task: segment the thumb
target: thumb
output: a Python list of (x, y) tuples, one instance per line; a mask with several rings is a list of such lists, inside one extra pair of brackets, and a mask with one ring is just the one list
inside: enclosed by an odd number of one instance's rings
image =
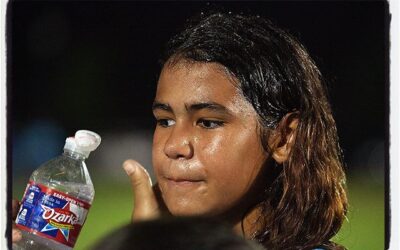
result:
[(130, 179), (134, 195), (134, 209), (132, 215), (132, 221), (146, 220), (155, 218), (160, 215), (159, 206), (157, 202), (156, 197), (152, 188), (152, 185), (150, 177), (147, 171), (137, 162), (133, 160), (127, 160), (123, 163), (123, 167)]

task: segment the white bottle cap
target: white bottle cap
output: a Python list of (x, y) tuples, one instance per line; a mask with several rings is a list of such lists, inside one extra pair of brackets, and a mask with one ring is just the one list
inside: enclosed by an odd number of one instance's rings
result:
[(68, 137), (66, 140), (64, 147), (64, 149), (66, 149), (70, 151), (76, 151), (76, 145), (75, 138), (73, 137)]
[(91, 131), (85, 130), (80, 130), (75, 133), (75, 137), (70, 137), (66, 139), (66, 143), (64, 147), (64, 149), (66, 149), (84, 155), (86, 159), (89, 156), (90, 152), (94, 151), (100, 144), (101, 140), (101, 137), (97, 134)]

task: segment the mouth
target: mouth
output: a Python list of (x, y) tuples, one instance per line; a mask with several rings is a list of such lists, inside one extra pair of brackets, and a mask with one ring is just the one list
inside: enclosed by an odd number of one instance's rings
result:
[(201, 189), (205, 188), (207, 180), (207, 176), (204, 172), (202, 168), (199, 164), (191, 163), (190, 165), (187, 163), (183, 163), (181, 164), (176, 164), (164, 167), (160, 169), (159, 176), (159, 180), (165, 184), (161, 185), (166, 189), (168, 189), (173, 192), (178, 192), (178, 193), (182, 192), (186, 193), (186, 191), (193, 191), (197, 188), (201, 188)]
[(188, 178), (177, 178), (167, 177), (165, 178), (167, 185), (171, 188), (178, 188), (182, 189), (193, 188), (201, 186), (205, 181), (204, 180)]

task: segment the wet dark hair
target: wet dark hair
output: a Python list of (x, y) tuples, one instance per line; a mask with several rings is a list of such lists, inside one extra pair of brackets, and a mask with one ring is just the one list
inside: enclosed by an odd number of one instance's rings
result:
[(264, 228), (253, 236), (268, 249), (308, 249), (320, 245), (333, 249), (343, 248), (329, 241), (339, 231), (347, 211), (347, 200), (345, 190), (345, 177), (342, 166), (341, 152), (338, 142), (336, 127), (320, 72), (304, 47), (290, 35), (266, 19), (256, 16), (246, 16), (230, 14), (215, 13), (208, 15), (201, 15), (199, 20), (192, 20), (182, 32), (170, 40), (164, 55), (161, 61), (163, 65), (176, 63), (182, 60), (205, 63), (217, 63), (225, 67), (228, 73), (236, 80), (243, 95), (252, 105), (258, 114), (260, 123), (263, 146), (268, 151), (267, 139), (270, 132), (282, 129), (280, 125), (291, 114), (300, 119), (295, 134), (295, 141), (290, 152), (289, 159), (283, 163), (277, 176), (266, 188), (266, 193), (261, 205), (263, 211), (261, 221)]
[(262, 247), (255, 242), (248, 241), (239, 236), (234, 234), (232, 230), (220, 222), (209, 219), (197, 217), (166, 217), (148, 221), (136, 222), (132, 224), (126, 225), (114, 231), (105, 237), (92, 248), (94, 250), (128, 250), (132, 249), (139, 250), (196, 250), (262, 250)]

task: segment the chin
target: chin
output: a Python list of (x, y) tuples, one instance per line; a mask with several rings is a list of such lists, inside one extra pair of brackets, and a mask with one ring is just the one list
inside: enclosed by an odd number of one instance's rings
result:
[(175, 216), (211, 216), (215, 210), (210, 207), (205, 207), (206, 202), (202, 202), (187, 200), (182, 200), (176, 201), (166, 201), (166, 205), (170, 213)]
[(176, 204), (172, 204), (169, 206), (167, 205), (169, 211), (172, 215), (177, 216), (201, 216), (205, 215), (209, 213), (207, 210), (208, 209), (199, 208), (199, 207), (187, 204), (183, 205), (184, 204), (180, 204), (174, 203)]

